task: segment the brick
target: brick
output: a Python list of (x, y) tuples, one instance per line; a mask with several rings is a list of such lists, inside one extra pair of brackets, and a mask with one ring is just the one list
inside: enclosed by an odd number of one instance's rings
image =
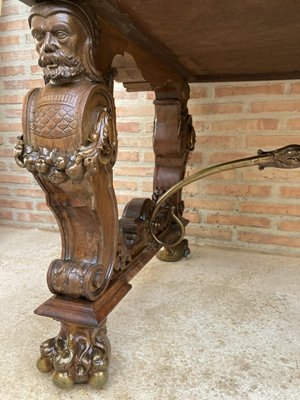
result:
[(0, 187), (0, 196), (10, 196), (11, 194), (11, 189), (7, 187)]
[(187, 209), (195, 209), (199, 210), (203, 209), (220, 210), (230, 210), (234, 209), (234, 204), (232, 201), (228, 200), (219, 200), (215, 201), (204, 200), (200, 198), (196, 197), (193, 198), (189, 197), (185, 197), (184, 202), (185, 200), (185, 205)]
[(117, 130), (119, 133), (122, 132), (130, 132), (135, 133), (140, 132), (141, 128), (141, 127), (140, 123), (134, 122), (121, 122), (117, 121)]
[(11, 211), (5, 210), (1, 210), (0, 208), (0, 224), (2, 220), (12, 220), (13, 218), (13, 213)]
[(5, 183), (9, 183), (20, 184), (29, 183), (33, 180), (28, 176), (22, 175), (2, 174), (1, 172), (0, 177), (0, 182)]
[(296, 232), (300, 232), (300, 221), (298, 220), (294, 221), (290, 220), (286, 220), (278, 224), (278, 229), (284, 231)]
[(127, 103), (126, 107), (122, 106), (117, 107), (116, 112), (118, 117), (132, 117), (133, 115), (136, 117), (147, 117), (149, 116), (154, 117), (154, 109), (151, 103), (149, 106), (141, 105), (143, 106), (132, 105), (130, 106), (129, 107)]
[(300, 130), (300, 118), (294, 118), (296, 119), (292, 119), (288, 120), (287, 124), (287, 128), (290, 130), (298, 130), (296, 131)]
[(7, 199), (0, 199), (0, 207), (8, 208), (25, 209), (33, 209), (33, 205), (32, 202), (27, 201), (23, 201)]
[(189, 110), (191, 114), (199, 115), (218, 114), (223, 114), (240, 113), (244, 110), (242, 104), (236, 103), (225, 103), (223, 104), (213, 103), (211, 104), (207, 104), (193, 105), (189, 107)]
[(294, 82), (296, 83), (292, 83), (291, 86), (291, 91), (290, 89), (291, 94), (300, 94), (300, 83), (298, 82)]
[(209, 158), (209, 163), (211, 164), (215, 164), (227, 162), (239, 159), (244, 158), (249, 156), (249, 154), (244, 152), (229, 152), (227, 151), (226, 153), (222, 152), (216, 153), (211, 154)]
[(193, 126), (196, 133), (199, 132), (201, 132), (205, 130), (206, 128), (206, 123), (205, 121), (193, 120)]
[(183, 189), (184, 193), (184, 197), (185, 196), (189, 194), (192, 196), (196, 196), (197, 197), (199, 193), (199, 186), (198, 182), (193, 182), (195, 183), (190, 184)]
[[(231, 181), (235, 179), (236, 179), (237, 173), (237, 171), (235, 170), (227, 170), (229, 171), (221, 172), (217, 173), (207, 177), (205, 177), (206, 182), (211, 180), (215, 182), (216, 180), (221, 181)], [(196, 170), (195, 172), (197, 172)]]
[(3, 84), (4, 89), (30, 89), (43, 86), (44, 84), (42, 79), (31, 80), (25, 79), (24, 80), (4, 81)]
[[(1, 16), (8, 16), (17, 15), (19, 10), (18, 6), (14, 4), (4, 4), (6, 3), (2, 4)], [(1, 1), (0, 3), (1, 5)]]
[(117, 194), (117, 203), (120, 204), (124, 204), (126, 205), (131, 199), (132, 201), (133, 196), (129, 195), (125, 195)]
[(153, 167), (147, 167), (143, 166), (135, 167), (120, 166), (119, 162), (114, 168), (114, 172), (116, 176), (138, 176), (142, 177), (149, 176), (153, 176)]
[(207, 87), (203, 86), (195, 85), (191, 85), (190, 88), (190, 98), (193, 99), (206, 98), (208, 94), (208, 92)]
[(20, 104), (23, 102), (23, 98), (25, 97), (18, 95), (0, 95), (0, 104)]
[(202, 163), (203, 159), (203, 157), (202, 153), (201, 153), (197, 151), (193, 151), (193, 152), (189, 154), (189, 163)]
[(260, 197), (269, 197), (271, 194), (271, 186), (250, 185), (236, 184), (232, 185), (228, 184), (227, 185), (221, 184), (214, 184), (212, 185), (205, 185), (204, 191), (206, 194), (221, 195), (249, 196)]
[(118, 89), (114, 90), (114, 96), (116, 100), (120, 100), (125, 99), (133, 100), (138, 99), (139, 94), (137, 93), (139, 92), (126, 92), (122, 85), (118, 85)]
[(123, 147), (135, 147), (139, 148), (144, 147), (148, 147), (152, 146), (152, 137), (146, 137), (142, 135), (140, 136), (131, 137), (119, 135), (119, 140), (118, 138), (120, 150), (122, 146)]
[(215, 148), (218, 147), (234, 148), (238, 145), (240, 141), (238, 137), (232, 136), (227, 136), (221, 135), (223, 136), (207, 135), (199, 135), (196, 139), (197, 147), (203, 146)]
[(0, 31), (4, 32), (16, 30), (24, 30), (28, 29), (28, 24), (26, 20), (15, 20), (11, 21), (8, 21), (0, 23)]
[(238, 236), (239, 240), (248, 242), (252, 243), (263, 244), (280, 246), (295, 247), (300, 247), (300, 239), (298, 238), (286, 236), (277, 236), (269, 234), (265, 234), (245, 232), (241, 232)]
[(298, 169), (291, 170), (283, 169), (267, 168), (263, 170), (259, 170), (255, 167), (253, 168), (249, 168), (241, 170), (242, 174), (244, 180), (251, 181), (275, 181), (284, 183), (289, 182), (296, 182), (300, 180), (300, 170)]
[(2, 132), (6, 132), (10, 131), (11, 132), (16, 131), (20, 131), (22, 130), (22, 126), (21, 123), (0, 123), (0, 131)]
[(13, 109), (6, 108), (5, 111), (5, 116), (9, 118), (18, 118), (20, 120), (22, 116), (22, 110), (21, 108), (15, 109), (11, 108)]
[(199, 214), (198, 212), (194, 212), (184, 211), (184, 216), (183, 214), (184, 218), (185, 218), (191, 223), (199, 223), (201, 219)]
[(126, 161), (135, 162), (139, 161), (139, 153), (135, 151), (136, 152), (126, 151), (122, 151), (118, 153), (118, 161)]
[(39, 198), (44, 198), (44, 194), (42, 190), (43, 189), (35, 188), (32, 188), (28, 189), (16, 189), (16, 195), (19, 197)]
[(5, 67), (0, 67), (0, 75), (3, 76), (23, 75), (25, 74), (25, 70), (24, 66), (3, 66)]
[(300, 187), (289, 187), (285, 186), (280, 188), (280, 195), (284, 198), (288, 198), (288, 199), (292, 198), (295, 199), (299, 199), (300, 197)]
[(117, 190), (123, 190), (121, 191), (129, 190), (133, 190), (131, 191), (137, 190), (137, 184), (135, 181), (121, 180), (114, 180), (113, 185), (116, 191)]
[(212, 239), (224, 241), (224, 240), (227, 241), (231, 240), (232, 236), (232, 232), (228, 230), (216, 229), (208, 227), (203, 227), (200, 225), (189, 224), (186, 229), (186, 234), (194, 236), (203, 238), (204, 239)]
[(38, 65), (31, 65), (30, 69), (32, 74), (42, 74), (42, 70), (40, 66)]
[(260, 102), (252, 103), (251, 106), (251, 112), (253, 113), (268, 112), (299, 112), (300, 110), (300, 101), (282, 101), (278, 102)]
[(245, 119), (235, 120), (217, 121), (211, 122), (211, 130), (219, 132), (220, 131), (226, 131), (224, 132), (230, 131), (241, 132), (245, 131), (268, 130), (276, 130), (278, 126), (278, 119), (273, 119)]
[(228, 225), (239, 226), (252, 227), (265, 228), (269, 228), (271, 223), (269, 219), (268, 218), (258, 217), (252, 217), (240, 215), (222, 215), (215, 214), (207, 216), (206, 221), (207, 223), (212, 224)]
[(13, 51), (5, 52), (1, 52), (0, 55), (0, 60), (5, 62), (14, 61), (18, 61), (25, 60), (23, 61), (33, 60), (37, 60), (37, 56), (35, 51), (31, 50), (20, 50), (16, 51), (12, 50)]
[(256, 85), (252, 85), (232, 86), (217, 86), (215, 89), (215, 97), (235, 96), (256, 95), (276, 95), (284, 94), (284, 84), (260, 84)]
[(241, 204), (240, 202), (240, 211), (243, 212), (272, 215), (282, 215), (280, 216), (289, 215), (300, 216), (300, 205), (290, 204), (277, 204), (267, 203), (269, 204), (261, 203), (253, 203), (248, 202), (246, 203), (242, 202)]
[(266, 151), (270, 150), (275, 149), (278, 147), (282, 147), (293, 143), (298, 143), (300, 140), (299, 136), (293, 135), (285, 135), (273, 136), (252, 135), (246, 138), (246, 147), (253, 147), (257, 149), (261, 148)]
[(19, 35), (8, 35), (6, 36), (1, 36), (0, 39), (0, 47), (13, 45), (18, 44), (20, 43), (20, 39)]
[(14, 152), (13, 148), (0, 148), (0, 157), (13, 157), (14, 153)]
[(47, 206), (45, 202), (40, 202), (36, 204), (36, 210), (43, 211), (49, 211), (49, 207)]
[(155, 155), (153, 151), (151, 152), (145, 152), (144, 155), (144, 161), (147, 162), (154, 162), (155, 160)]
[(155, 93), (150, 91), (148, 92), (146, 92), (145, 97), (147, 100), (153, 100), (154, 102), (155, 98)]
[(49, 224), (56, 224), (56, 220), (54, 216), (50, 213), (32, 213), (26, 212), (28, 213), (17, 213), (17, 221), (22, 222), (28, 222)]
[(147, 181), (142, 182), (142, 191), (146, 193), (151, 193), (152, 195), (153, 191), (153, 183), (151, 178), (151, 181), (147, 182)]

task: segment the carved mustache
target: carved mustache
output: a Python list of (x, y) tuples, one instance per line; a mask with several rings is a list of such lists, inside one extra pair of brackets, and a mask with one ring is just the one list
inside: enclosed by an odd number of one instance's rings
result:
[(45, 53), (43, 52), (40, 56), (38, 63), (40, 67), (44, 68), (50, 65), (57, 66), (73, 67), (77, 67), (80, 63), (80, 61), (75, 57), (71, 55), (69, 55), (63, 52), (63, 51), (58, 50), (54, 53)]

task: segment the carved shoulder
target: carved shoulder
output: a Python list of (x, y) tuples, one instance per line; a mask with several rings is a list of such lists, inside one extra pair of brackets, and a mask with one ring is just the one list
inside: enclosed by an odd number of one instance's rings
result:
[(22, 123), (23, 139), (26, 144), (31, 144), (30, 135), (31, 130), (32, 132), (34, 121), (34, 117), (33, 112), (36, 106), (36, 100), (38, 96), (42, 89), (40, 88), (34, 88), (27, 93), (24, 99), (23, 105), (22, 116)]

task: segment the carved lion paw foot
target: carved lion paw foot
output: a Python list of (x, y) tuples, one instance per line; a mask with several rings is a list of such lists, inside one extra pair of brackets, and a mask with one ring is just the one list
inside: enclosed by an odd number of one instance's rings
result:
[(107, 381), (108, 377), (108, 370), (110, 351), (110, 345), (106, 335), (106, 327), (97, 328), (81, 327), (73, 325), (63, 324), (61, 330), (58, 336), (45, 341), (40, 345), (41, 355), (37, 362), (37, 367), (41, 372), (46, 373), (53, 371), (52, 379), (54, 384), (63, 389), (67, 389), (76, 383), (89, 383), (94, 389), (102, 389)]

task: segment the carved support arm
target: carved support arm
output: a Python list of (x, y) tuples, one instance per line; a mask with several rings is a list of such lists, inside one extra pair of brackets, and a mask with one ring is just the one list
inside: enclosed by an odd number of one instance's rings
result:
[[(189, 87), (186, 83), (180, 90), (171, 85), (167, 85), (161, 88), (156, 90), (155, 109), (155, 117), (153, 142), (155, 157), (155, 167), (153, 187), (154, 189), (153, 199), (156, 201), (171, 187), (180, 181), (184, 178), (189, 152), (193, 150), (195, 142), (195, 133), (192, 124), (192, 117), (188, 114), (187, 103), (189, 96)], [(165, 248), (158, 253), (158, 257), (165, 261), (174, 261), (178, 260), (189, 253), (186, 239), (181, 245), (178, 242), (176, 246), (168, 246), (165, 241)], [(168, 209), (173, 209), (173, 213), (181, 220), (184, 225), (188, 223), (182, 216), (184, 208), (184, 204), (181, 197), (181, 191), (179, 190), (170, 198), (168, 204), (166, 205)], [(162, 219), (166, 218), (162, 215)]]

